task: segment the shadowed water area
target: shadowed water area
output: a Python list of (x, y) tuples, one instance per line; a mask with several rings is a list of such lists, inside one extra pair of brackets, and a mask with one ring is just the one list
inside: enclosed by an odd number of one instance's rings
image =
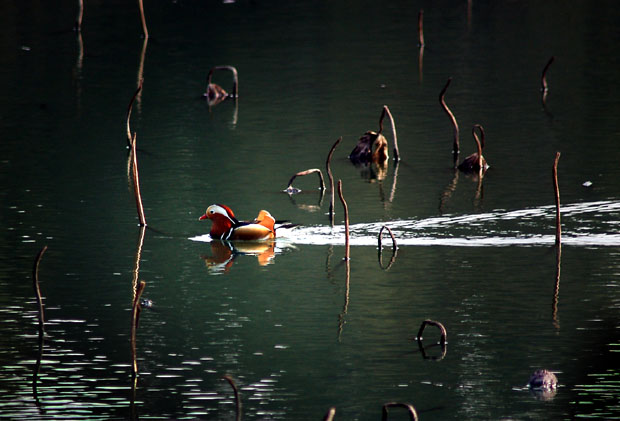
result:
[[(187, 0), (144, 2), (149, 39), (144, 40), (137, 2), (86, 0), (81, 33), (72, 31), (79, 3), (28, 1), (0, 3), (0, 237), (0, 417), (15, 419), (322, 419), (330, 407), (336, 407), (336, 419), (379, 420), (385, 402), (414, 404), (420, 419), (620, 419), (620, 195), (620, 125), (620, 11), (615, 2), (430, 1), (410, 2), (212, 2)], [(210, 221), (197, 220), (213, 202), (228, 205), (240, 220), (252, 220), (260, 209), (298, 225), (277, 231), (276, 240), (262, 243), (210, 241)], [(391, 157), (385, 167), (353, 165), (347, 157), (365, 131), (377, 131), (384, 104), (395, 118), (401, 161), (395, 163), (390, 122), (383, 123)], [(486, 132), (484, 156), (490, 167), (482, 177), (457, 171), (452, 160), (453, 129), (438, 100), (448, 78), (453, 78), (444, 98), (460, 125), (460, 161), (476, 150), (471, 127), (480, 123)], [(294, 178), (297, 194), (284, 193), (291, 175), (310, 168), (325, 170), (326, 154), (340, 136), (330, 164), (335, 180), (341, 180), (350, 218), (350, 260), (345, 262), (344, 213), (336, 193), (334, 226), (329, 223), (330, 189), (319, 191), (317, 174)], [(219, 65), (235, 65), (239, 75), (238, 98), (212, 104), (202, 98), (209, 69)], [(139, 228), (126, 135), (127, 107), (142, 78), (145, 82), (132, 107), (131, 130), (136, 132), (141, 190), (148, 228)], [(555, 392), (535, 393), (526, 386), (531, 373), (543, 367), (555, 373), (560, 384)], [(562, 152), (558, 167), (563, 247), (555, 247), (555, 205), (551, 170), (556, 151)], [(37, 268), (45, 318), (45, 334), (39, 334), (38, 306), (33, 287), (33, 266), (38, 252), (47, 245)], [(447, 330), (447, 343), (442, 347), (438, 328), (428, 325), (421, 340), (415, 339), (423, 320), (439, 320)], [(146, 282), (137, 324), (132, 318), (138, 280)], [(231, 72), (217, 71), (212, 80), (231, 92)], [(423, 8), (425, 48), (418, 47), (418, 12)], [(545, 98), (541, 90), (541, 72), (552, 56)], [(235, 393), (223, 376), (228, 374), (238, 389), (242, 412), (237, 412)], [(385, 225), (395, 235), (397, 250), (385, 230), (381, 248), (376, 237)], [(138, 376), (132, 377), (132, 325)], [(405, 409), (391, 408), (391, 419), (405, 419)]]

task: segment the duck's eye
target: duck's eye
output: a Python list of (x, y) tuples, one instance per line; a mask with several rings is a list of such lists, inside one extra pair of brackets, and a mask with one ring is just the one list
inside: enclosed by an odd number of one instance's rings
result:
[(213, 214), (216, 212), (213, 210), (211, 210), (210, 213)]

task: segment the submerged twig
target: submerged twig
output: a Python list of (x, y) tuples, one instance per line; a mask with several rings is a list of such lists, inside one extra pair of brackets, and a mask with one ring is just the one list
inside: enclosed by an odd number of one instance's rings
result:
[(38, 315), (39, 325), (38, 327), (39, 331), (39, 335), (42, 336), (44, 332), (45, 317), (44, 316), (44, 310), (39, 283), (38, 274), (38, 270), (40, 261), (47, 248), (45, 245), (38, 253), (35, 260), (33, 270), (33, 285), (36, 298), (38, 306)]
[(334, 201), (335, 197), (334, 190), (334, 182), (332, 173), (331, 168), (331, 160), (335, 149), (342, 139), (341, 135), (335, 142), (332, 146), (328, 154), (326, 161), (326, 169), (329, 180), (330, 186), (330, 199), (329, 214), (330, 222), (333, 228), (334, 220)]
[(222, 376), (223, 380), (224, 379), (229, 383), (233, 390), (235, 398), (236, 410), (236, 420), (239, 421), (241, 420), (241, 416), (242, 410), (240, 397), (238, 389), (234, 381), (231, 376), (227, 375)]
[(349, 249), (350, 249), (349, 242), (349, 222), (348, 207), (346, 202), (343, 196), (342, 189), (342, 181), (338, 179), (338, 191), (339, 197), (343, 205), (344, 210), (345, 228), (345, 253), (344, 260), (349, 260), (350, 256)]
[(417, 413), (413, 405), (404, 403), (394, 402), (388, 402), (383, 405), (382, 414), (382, 421), (387, 421), (388, 417), (388, 408), (393, 407), (398, 407), (407, 409), (409, 416), (411, 421), (417, 421), (418, 417)]
[(140, 298), (144, 289), (146, 284), (144, 281), (140, 281), (132, 304), (132, 314), (131, 327), (130, 342), (132, 361), (132, 377), (136, 377), (138, 375), (138, 371), (136, 349), (136, 333), (138, 325), (139, 313), (141, 311), (140, 306)]
[(439, 98), (440, 104), (445, 112), (449, 117), (453, 126), (453, 137), (454, 135), (453, 144), (453, 153), (455, 156), (455, 164), (458, 159), (459, 149), (459, 127), (455, 117), (445, 102), (444, 97), (448, 87), (450, 85), (452, 78), (448, 78), (448, 79), (446, 84), (440, 93)]
[(315, 173), (318, 173), (320, 183), (319, 187), (321, 191), (325, 191), (325, 184), (324, 180), (323, 175), (320, 169), (314, 168), (315, 169), (310, 169), (303, 171), (298, 172), (291, 177), (285, 190), (285, 192), (290, 193), (296, 193), (302, 190), (292, 188), (292, 184), (294, 180), (297, 176), (304, 176)]
[(132, 156), (133, 178), (134, 186), (134, 190), (137, 208), (139, 218), (141, 227), (147, 225), (145, 217), (144, 210), (140, 190), (138, 167), (136, 147), (136, 135), (135, 131), (131, 142), (132, 150), (131, 149)]
[(145, 16), (143, 4), (143, 0), (138, 0), (138, 3), (140, 14), (142, 26), (144, 37), (147, 38), (149, 37)]
[(128, 106), (127, 113), (126, 123), (127, 137), (127, 145), (130, 149), (132, 145), (132, 138), (130, 126), (130, 119), (134, 102), (136, 98), (142, 89), (143, 83), (143, 79), (140, 79), (137, 89), (131, 99)]
[(417, 340), (420, 341), (422, 340), (422, 335), (427, 325), (430, 325), (435, 326), (439, 328), (441, 333), (440, 344), (444, 346), (447, 340), (447, 332), (444, 326), (439, 322), (431, 320), (424, 320), (421, 325), (417, 335)]
[(560, 204), (560, 196), (558, 183), (557, 170), (558, 163), (560, 156), (560, 152), (556, 152), (556, 154), (552, 170), (553, 184), (555, 197), (556, 211), (556, 230), (555, 243), (558, 247), (561, 243), (561, 227)]

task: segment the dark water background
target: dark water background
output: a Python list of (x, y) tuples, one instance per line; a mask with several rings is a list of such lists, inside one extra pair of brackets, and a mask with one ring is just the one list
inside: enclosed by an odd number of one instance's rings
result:
[[(0, 416), (10, 418), (176, 418), (234, 419), (235, 405), (231, 387), (220, 377), (228, 373), (240, 387), (244, 419), (319, 419), (334, 405), (337, 419), (379, 419), (384, 402), (395, 401), (415, 404), (421, 419), (526, 419), (619, 418), (620, 197), (620, 124), (620, 10), (613, 1), (251, 2), (145, 1), (150, 37), (145, 49), (136, 2), (86, 1), (81, 41), (72, 30), (78, 2), (19, 1), (0, 4), (0, 326)], [(209, 224), (196, 221), (208, 204), (229, 204), (241, 219), (253, 218), (260, 208), (303, 225), (270, 249), (241, 247), (231, 260), (218, 260), (217, 244), (190, 240), (208, 232)], [(139, 378), (133, 387), (129, 338), (135, 261), (140, 234), (127, 167), (125, 115), (141, 74), (145, 85), (133, 109), (131, 124), (137, 135), (142, 194), (148, 223), (138, 269), (154, 308), (142, 311), (137, 339)], [(382, 106), (387, 104), (395, 118), (402, 161), (379, 180), (349, 163), (347, 155), (363, 132), (376, 129)], [(338, 203), (335, 230), (328, 223), (329, 194), (321, 200), (314, 175), (295, 180), (304, 193), (290, 197), (282, 192), (292, 174), (305, 168), (323, 168), (331, 144), (342, 135), (331, 165), (336, 178), (342, 180), (354, 230), (348, 287), (342, 233), (342, 209)], [(452, 171), (451, 128), (437, 98), (448, 77), (454, 78), (445, 98), (461, 125), (461, 158), (474, 151), (470, 127), (479, 122), (487, 131), (486, 157), (492, 167), (482, 180)], [(239, 99), (210, 107), (201, 98), (209, 67), (231, 64), (239, 70)], [(560, 261), (553, 245), (554, 216), (551, 167), (556, 151), (561, 151), (559, 172), (565, 242)], [(423, 319), (441, 320), (449, 335), (444, 359), (439, 346), (428, 348), (425, 360), (414, 338)], [(37, 308), (32, 288), (32, 267), (36, 253), (48, 244), (39, 272), (48, 324), (41, 354), (37, 338)], [(553, 399), (539, 400), (524, 387), (533, 370), (544, 367), (556, 372), (561, 385)], [(375, 241), (382, 224), (392, 226), (401, 245), (389, 271), (380, 268)], [(552, 55), (556, 58), (548, 72), (549, 93), (543, 108), (540, 89), (541, 70)], [(417, 43), (417, 15), (424, 8), (425, 47), (421, 60)], [(214, 81), (229, 89), (230, 75), (218, 72)], [(382, 264), (387, 267), (392, 249), (384, 247)], [(433, 345), (435, 332), (429, 329), (423, 345)]]

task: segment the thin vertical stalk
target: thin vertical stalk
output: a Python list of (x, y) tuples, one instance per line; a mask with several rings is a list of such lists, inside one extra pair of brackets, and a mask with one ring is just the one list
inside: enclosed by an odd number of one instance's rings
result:
[(390, 120), (394, 145), (394, 160), (399, 162), (400, 158), (396, 130), (395, 126), (394, 119), (387, 105), (384, 105), (383, 109), (383, 113), (387, 114)]
[(328, 411), (325, 416), (324, 415), (323, 421), (333, 421), (334, 417), (336, 413), (336, 408), (334, 407), (330, 407)]
[(145, 217), (143, 205), (140, 190), (139, 176), (138, 167), (136, 147), (136, 133), (134, 132), (133, 138), (131, 143), (132, 149), (131, 153), (132, 153), (133, 174), (134, 188), (137, 210), (141, 226), (145, 226), (147, 225)]
[(548, 91), (548, 84), (546, 78), (546, 74), (549, 68), (554, 61), (556, 57), (552, 56), (547, 63), (544, 68), (542, 72), (541, 79), (541, 91), (546, 92)]
[(344, 210), (345, 226), (345, 253), (344, 260), (349, 260), (350, 258), (349, 230), (349, 220), (348, 207), (346, 202), (343, 196), (342, 189), (342, 181), (338, 179), (338, 191), (339, 197), (343, 205)]
[(131, 333), (130, 338), (130, 342), (132, 362), (132, 377), (135, 378), (138, 374), (137, 358), (136, 345), (136, 333), (138, 325), (138, 320), (140, 309), (140, 298), (144, 289), (146, 285), (144, 281), (140, 281), (133, 301), (132, 308)]
[(224, 379), (229, 383), (233, 390), (235, 398), (236, 410), (236, 421), (240, 421), (241, 419), (242, 410), (240, 397), (238, 389), (233, 379), (228, 375), (224, 375), (223, 378)]
[(451, 82), (452, 78), (448, 78), (448, 79), (446, 84), (440, 93), (439, 97), (439, 101), (441, 106), (444, 111), (449, 117), (453, 126), (453, 137), (454, 135), (453, 144), (453, 153), (455, 156), (455, 164), (457, 163), (460, 146), (459, 148), (459, 128), (458, 124), (454, 115), (446, 104), (444, 98), (447, 89)]
[(83, 4), (83, 0), (78, 0), (78, 12), (75, 23), (74, 30), (79, 33), (81, 32), (81, 28), (83, 17), (83, 8), (84, 10)]
[(130, 126), (130, 119), (134, 102), (136, 98), (142, 89), (144, 79), (140, 79), (138, 85), (137, 89), (131, 99), (128, 106), (127, 113), (126, 121), (127, 139), (127, 145), (130, 149), (132, 145), (132, 138)]
[(423, 47), (425, 46), (423, 30), (423, 18), (424, 12), (422, 8), (419, 12), (418, 19), (418, 31), (419, 43), (419, 47)]
[(42, 300), (38, 277), (38, 270), (40, 261), (47, 248), (45, 245), (39, 252), (36, 257), (34, 264), (33, 271), (33, 285), (36, 298), (38, 306), (38, 315), (39, 325), (38, 327), (39, 331), (39, 335), (42, 336), (44, 332), (45, 317), (44, 316), (44, 308)]
[(558, 246), (561, 244), (561, 226), (560, 203), (560, 196), (558, 183), (557, 170), (558, 163), (560, 156), (560, 152), (556, 152), (556, 154), (552, 170), (553, 183), (555, 199), (556, 209), (556, 228), (555, 245)]
[(560, 283), (561, 263), (561, 259), (562, 247), (560, 243), (556, 248), (556, 271), (555, 284), (552, 305), (552, 317), (553, 323), (556, 329), (560, 328), (558, 313), (558, 307), (559, 295)]
[(332, 146), (328, 154), (326, 161), (326, 169), (329, 180), (330, 186), (330, 196), (329, 217), (332, 228), (334, 224), (334, 201), (335, 197), (334, 190), (334, 182), (333, 175), (331, 169), (331, 161), (334, 151), (336, 147), (342, 140), (342, 136), (340, 136)]
[(147, 27), (146, 22), (143, 4), (143, 0), (138, 0), (138, 5), (139, 7), (141, 20), (143, 32), (145, 39), (148, 39), (149, 36)]

